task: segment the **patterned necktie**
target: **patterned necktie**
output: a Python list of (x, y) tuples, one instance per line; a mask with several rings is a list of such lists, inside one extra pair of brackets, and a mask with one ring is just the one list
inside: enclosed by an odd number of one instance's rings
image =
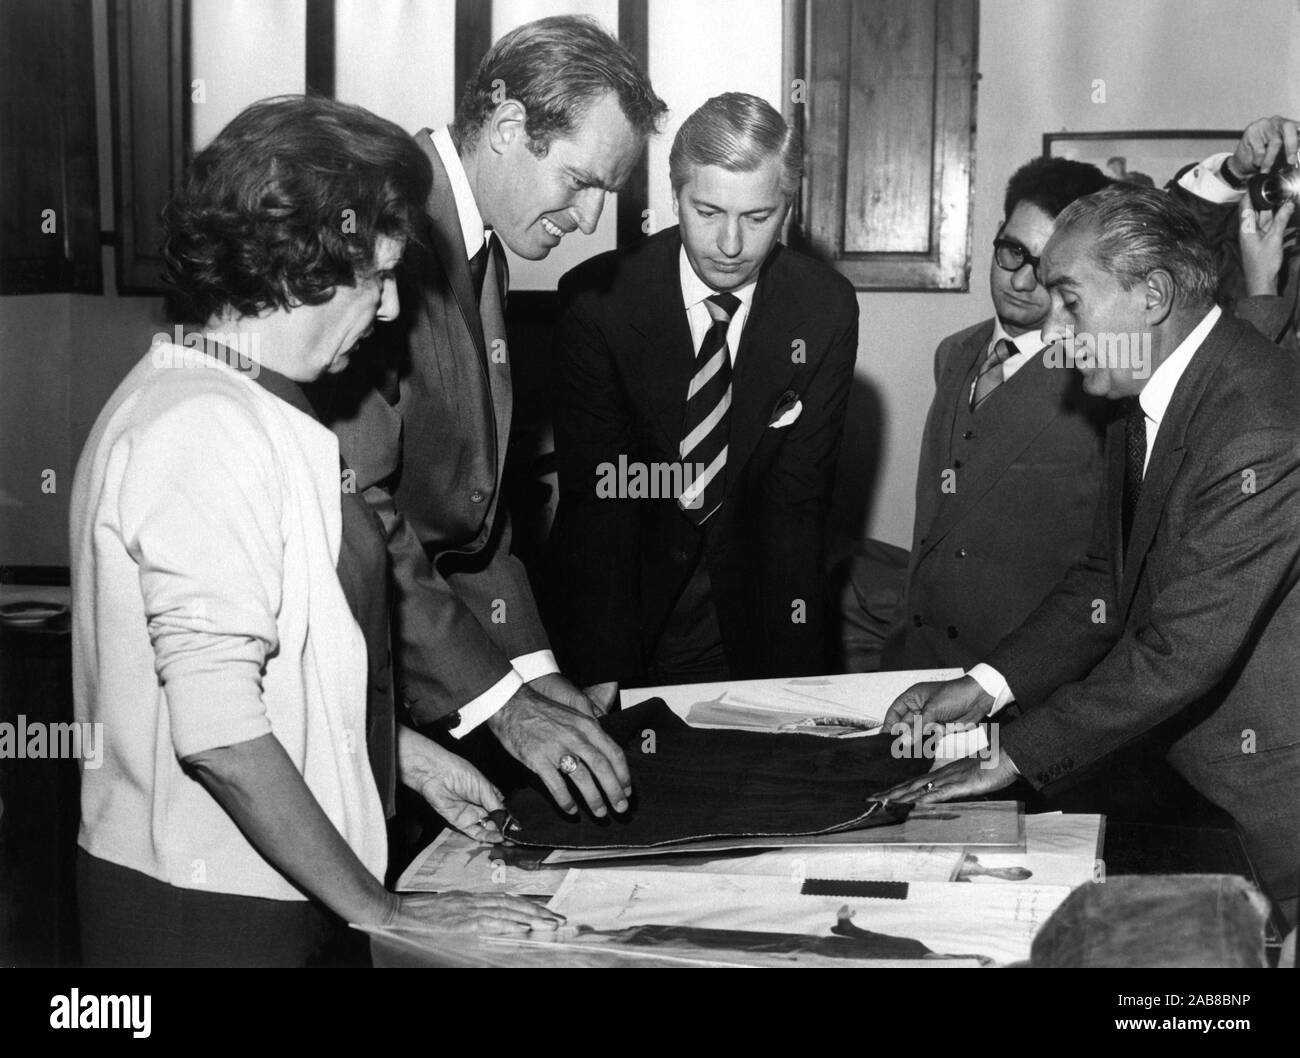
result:
[(713, 294), (704, 303), (713, 322), (702, 343), (695, 360), (695, 371), (689, 388), (683, 435), (679, 448), (679, 456), (691, 470), (690, 483), (679, 496), (678, 505), (696, 525), (701, 525), (720, 507), (724, 487), (731, 397), (731, 364), (727, 341), (728, 326), (741, 301), (731, 293)]
[(491, 252), (492, 234), (487, 232), (483, 245), (477, 253), (469, 260), (469, 264), (476, 300), (481, 301), (485, 278)]
[(990, 351), (976, 380), (971, 404), (972, 410), (977, 409), (1004, 380), (1003, 364), (1015, 351), (1014, 345), (1007, 339), (1000, 339)]
[(1127, 552), (1135, 511), (1139, 501), (1143, 480), (1147, 449), (1146, 417), (1137, 397), (1129, 399), (1125, 412), (1125, 473), (1123, 485), (1122, 512), (1123, 549)]

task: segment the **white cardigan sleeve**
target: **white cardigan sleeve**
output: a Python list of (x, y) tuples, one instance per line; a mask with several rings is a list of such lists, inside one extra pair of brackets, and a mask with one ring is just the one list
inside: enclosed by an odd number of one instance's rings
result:
[(270, 440), (252, 411), (230, 397), (207, 392), (179, 402), (123, 438), (126, 452), (119, 489), (119, 521), (128, 551), (137, 563), (157, 675), (166, 694), (172, 742), (178, 757), (257, 738), (272, 730), (262, 698), (262, 674), (266, 658), (277, 648), (276, 616), (281, 604), (284, 547), (281, 534), (282, 494), (277, 482)]

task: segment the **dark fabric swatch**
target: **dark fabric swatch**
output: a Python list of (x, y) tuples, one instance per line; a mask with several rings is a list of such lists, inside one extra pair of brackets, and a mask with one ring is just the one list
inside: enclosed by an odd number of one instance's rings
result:
[(629, 710), (606, 716), (601, 725), (626, 754), (634, 788), (629, 812), (599, 820), (583, 810), (574, 818), (561, 812), (538, 781), (511, 794), (506, 803), (513, 820), (506, 837), (519, 844), (552, 848), (650, 847), (700, 839), (743, 836), (797, 836), (895, 824), (906, 818), (910, 805), (869, 801), (870, 795), (924, 772), (931, 762), (920, 759), (894, 759), (889, 750), (894, 741), (889, 735), (848, 739), (808, 735), (691, 728), (658, 699), (652, 699)]

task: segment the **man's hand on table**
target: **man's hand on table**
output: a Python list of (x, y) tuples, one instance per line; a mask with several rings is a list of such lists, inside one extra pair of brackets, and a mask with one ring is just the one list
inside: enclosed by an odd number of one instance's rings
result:
[(606, 800), (617, 813), (627, 811), (632, 781), (623, 752), (596, 723), (598, 704), (563, 677), (551, 673), (521, 687), (503, 707), (487, 721), (490, 729), (510, 754), (539, 776), (558, 806), (569, 814), (578, 811), (560, 764), (565, 757), (573, 757), (578, 767), (567, 775), (593, 814), (603, 818), (608, 814)]
[(873, 795), (876, 800), (898, 801), (920, 805), (956, 800), (966, 800), (1002, 789), (1012, 784), (1018, 777), (1018, 772), (1008, 756), (1001, 754), (991, 761), (972, 757), (956, 761), (926, 775)]
[[(910, 745), (915, 718), (918, 714), (922, 724), (952, 724), (967, 727), (977, 724), (988, 716), (995, 702), (972, 676), (964, 676), (954, 680), (917, 683), (901, 693), (889, 708), (883, 721), (883, 731), (904, 739), (904, 745)], [(895, 732), (895, 725), (905, 725)]]

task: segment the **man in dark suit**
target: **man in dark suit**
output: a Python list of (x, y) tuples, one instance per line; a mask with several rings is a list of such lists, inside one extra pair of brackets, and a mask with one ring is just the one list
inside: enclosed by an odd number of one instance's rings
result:
[(1041, 601), (1084, 550), (1101, 483), (1101, 451), (1107, 408), (1104, 401), (1084, 395), (1078, 373), (1051, 369), (1041, 330), (1051, 302), (1034, 271), (1060, 211), (1076, 199), (1103, 188), (1110, 181), (1094, 166), (1064, 159), (1037, 159), (1017, 170), (1007, 185), (1003, 222), (995, 239), (989, 276), (995, 317), (943, 339), (935, 356), (936, 391), (926, 422), (917, 478), (914, 532), (905, 597), (883, 648), (882, 669), (966, 667), (980, 660)]
[(1014, 698), (1024, 713), (1000, 730), (1000, 754), (961, 761), (889, 792), (900, 799), (927, 802), (965, 798), (1005, 787), (1022, 775), (1035, 789), (1050, 786), (1154, 730), (1169, 748), (1168, 759), (1191, 785), (1234, 817), (1262, 881), (1291, 922), (1295, 922), (1300, 843), (1300, 531), (1300, 362), (1213, 304), (1217, 278), (1211, 249), (1192, 216), (1163, 191), (1114, 187), (1077, 201), (1061, 214), (1040, 266), (1053, 303), (1044, 336), (1078, 348), (1088, 392), (1124, 402), (1125, 412), (1108, 430), (1106, 486), (1087, 553), (1034, 613), (959, 681), (915, 685), (893, 703), (885, 722), (979, 722)]
[(1300, 328), (1300, 245), (1296, 242), (1300, 221), (1292, 198), (1275, 211), (1256, 211), (1246, 190), (1255, 174), (1271, 172), (1275, 162), (1288, 166), (1296, 165), (1300, 139), (1300, 123), (1276, 115), (1258, 119), (1247, 126), (1233, 152), (1216, 154), (1181, 171), (1169, 185), (1169, 192), (1196, 216), (1216, 253), (1220, 272), (1219, 303), (1257, 327), (1266, 337), (1295, 351), (1300, 350), (1296, 331)]
[(633, 249), (600, 256), (570, 272), (561, 283), (562, 318), (557, 333), (556, 448), (561, 495), (552, 541), (567, 609), (559, 621), (563, 659), (582, 680), (669, 683), (827, 671), (823, 568), (825, 518), (857, 348), (857, 302), (852, 286), (839, 274), (778, 244), (778, 237), (803, 168), (798, 138), (771, 105), (749, 94), (730, 93), (711, 99), (684, 122), (671, 149), (670, 168), (678, 224)]
[(454, 125), (415, 137), (434, 168), (425, 246), (411, 248), (400, 278), (405, 330), (386, 329), (372, 354), (359, 359), (331, 406), (345, 464), (388, 530), (395, 589), (397, 670), (402, 697), (415, 722), (444, 721), (457, 739), (485, 722), (507, 750), (538, 775), (565, 810), (576, 810), (569, 781), (597, 816), (626, 808), (629, 779), (623, 754), (595, 723), (601, 706), (559, 674), (522, 564), (511, 553), (511, 533), (500, 490), (511, 420), (511, 383), (504, 317), (507, 272), (502, 244), (527, 259), (542, 259), (572, 231), (594, 232), (606, 195), (623, 184), (666, 108), (627, 50), (589, 19), (556, 16), (531, 23), (506, 35), (489, 50), (458, 104)]

